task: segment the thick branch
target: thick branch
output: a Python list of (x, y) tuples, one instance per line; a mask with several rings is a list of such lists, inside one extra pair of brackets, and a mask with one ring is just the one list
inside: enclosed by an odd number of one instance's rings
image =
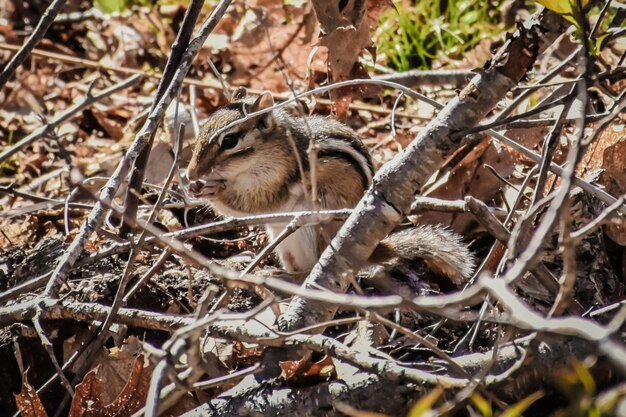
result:
[[(324, 287), (336, 292), (344, 292), (349, 285), (350, 277), (346, 271), (348, 265), (361, 265), (365, 263), (378, 243), (391, 232), (409, 210), (414, 195), (453, 152), (461, 146), (461, 141), (452, 139), (452, 134), (477, 125), (508, 91), (518, 83), (532, 65), (539, 53), (562, 33), (561, 18), (546, 10), (536, 18), (529, 21), (512, 36), (492, 60), (482, 75), (475, 77), (467, 87), (441, 111), (403, 153), (387, 164), (378, 172), (371, 187), (322, 256), (305, 282), (305, 286), (312, 288)], [(325, 321), (333, 316), (336, 309), (302, 298), (295, 298), (279, 322), (281, 330), (291, 331), (308, 325)]]
[[(411, 384), (401, 381), (396, 381), (371, 374), (360, 372), (343, 381), (336, 381), (305, 388), (289, 388), (282, 385), (264, 384), (250, 376), (234, 388), (223, 393), (215, 399), (185, 414), (184, 417), (211, 416), (242, 416), (246, 415), (299, 416), (344, 416), (338, 409), (337, 403), (358, 404), (358, 409), (380, 412), (390, 415), (405, 415), (409, 405), (430, 391), (432, 387), (421, 384)], [(594, 345), (584, 340), (558, 337), (541, 344), (534, 358), (533, 366), (518, 371), (513, 378), (504, 378), (495, 385), (490, 385), (490, 391), (510, 401), (516, 401), (541, 388), (552, 389), (551, 380), (544, 378), (548, 371), (553, 372), (555, 367), (567, 367), (573, 357), (582, 362), (587, 356), (594, 354)], [(484, 367), (494, 365), (494, 370), (505, 372), (519, 360), (527, 344), (524, 342), (499, 348), (494, 364), (493, 351), (467, 355), (455, 359), (459, 365), (471, 372), (479, 373)], [(594, 377), (606, 379), (608, 367), (604, 360), (591, 370)], [(392, 397), (393, 401), (386, 400)]]

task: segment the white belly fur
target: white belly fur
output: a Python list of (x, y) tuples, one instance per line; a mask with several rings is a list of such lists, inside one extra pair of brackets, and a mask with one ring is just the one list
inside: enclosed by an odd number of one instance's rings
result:
[[(281, 263), (287, 272), (292, 273), (308, 272), (313, 268), (319, 257), (318, 249), (319, 247), (319, 233), (316, 226), (303, 227), (291, 234), (280, 243), (275, 250), (279, 258)], [(284, 212), (308, 211), (313, 209), (313, 204), (304, 192), (301, 184), (294, 184), (290, 190), (290, 197), (288, 201), (279, 211)], [(282, 232), (288, 223), (283, 224), (270, 224), (266, 225), (266, 230), (269, 240), (271, 241)]]
[[(319, 258), (318, 247), (319, 249), (319, 233), (316, 227), (302, 227), (290, 235), (278, 245), (275, 251), (279, 258), (282, 265), (288, 273), (292, 273), (307, 272), (311, 270)], [(301, 184), (294, 184), (290, 190), (290, 197), (287, 203), (274, 212), (281, 213), (300, 211), (309, 211), (313, 209), (313, 205), (310, 200), (305, 194)], [(238, 211), (233, 209), (217, 200), (211, 200), (211, 204), (215, 210), (222, 215), (234, 217), (249, 216), (253, 214)], [(272, 241), (284, 230), (288, 223), (283, 223), (279, 224), (271, 224), (265, 225), (266, 232), (269, 240)]]
[[(319, 256), (317, 252), (318, 244), (318, 232), (315, 227), (303, 227), (291, 234), (280, 243), (275, 250), (279, 258), (281, 263), (287, 272), (292, 273), (306, 272), (310, 271), (317, 261)], [(266, 225), (266, 230), (268, 237), (271, 241), (280, 234), (287, 224)]]

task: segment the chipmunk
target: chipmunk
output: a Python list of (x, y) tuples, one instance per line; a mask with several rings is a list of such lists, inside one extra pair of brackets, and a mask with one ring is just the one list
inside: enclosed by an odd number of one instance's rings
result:
[[(282, 109), (275, 109), (250, 119), (246, 115), (273, 107), (274, 101), (268, 92), (255, 99), (247, 96), (246, 89), (239, 89), (233, 95), (230, 102), (210, 116), (197, 139), (187, 171), (191, 193), (197, 196), (207, 197), (211, 205), (221, 215), (234, 216), (328, 209), (353, 208), (370, 185), (374, 174), (372, 159), (357, 133), (340, 122), (319, 116), (295, 116)], [(381, 242), (370, 259), (373, 263), (386, 265), (391, 269), (398, 269), (400, 259), (411, 262), (419, 258), (433, 271), (459, 285), (472, 275), (473, 257), (458, 235), (444, 228), (436, 226), (420, 226), (392, 234)], [(289, 273), (308, 273), (317, 261), (322, 251), (342, 225), (337, 223), (304, 227), (287, 237), (275, 250), (284, 269)], [(269, 224), (264, 227), (270, 240), (284, 230), (285, 224)], [(316, 167), (312, 169), (308, 150), (312, 143), (317, 150)], [(317, 181), (317, 200), (313, 202), (311, 181)], [(237, 120), (243, 121), (225, 130), (224, 128)]]

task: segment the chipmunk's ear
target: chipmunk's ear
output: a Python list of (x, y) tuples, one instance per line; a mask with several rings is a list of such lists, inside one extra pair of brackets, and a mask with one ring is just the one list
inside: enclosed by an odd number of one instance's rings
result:
[[(252, 105), (250, 109), (251, 112), (255, 112), (267, 109), (275, 105), (271, 92), (266, 91), (259, 96)], [(273, 112), (268, 112), (258, 117), (257, 126), (262, 130), (267, 130), (272, 128), (275, 126), (276, 122), (272, 113)]]
[(274, 100), (272, 95), (270, 91), (265, 91), (256, 99), (251, 107), (251, 112), (255, 112), (267, 109), (268, 108), (274, 106)]
[(244, 87), (238, 87), (233, 93), (231, 97), (231, 101), (240, 101), (247, 97), (247, 89)]
[[(312, 114), (311, 110), (308, 103), (304, 100), (298, 99), (297, 101), (283, 108), (291, 115), (297, 117), (308, 116)], [(315, 106), (315, 101), (311, 103)]]

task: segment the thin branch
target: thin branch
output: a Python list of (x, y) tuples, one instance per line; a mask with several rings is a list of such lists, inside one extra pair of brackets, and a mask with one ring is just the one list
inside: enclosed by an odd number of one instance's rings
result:
[[(306, 225), (315, 225), (335, 221), (345, 220), (351, 212), (348, 208), (339, 210), (328, 210), (316, 212), (299, 212), (261, 215), (227, 219), (220, 221), (167, 233), (160, 233), (159, 237), (163, 239), (175, 239), (184, 240), (208, 234), (222, 232), (242, 227), (255, 226), (266, 224), (286, 223), (296, 217), (307, 220)], [(95, 253), (85, 254), (75, 263), (77, 267), (89, 265), (106, 258), (128, 252), (136, 242), (117, 243), (108, 248)], [(0, 294), (0, 303), (14, 299), (19, 295), (39, 289), (49, 281), (52, 272), (49, 272), (5, 291)], [(156, 243), (159, 238), (150, 236), (145, 239), (146, 243)]]
[(477, 75), (475, 72), (464, 70), (411, 70), (404, 72), (375, 76), (373, 79), (394, 82), (409, 87), (428, 85), (446, 85), (463, 86), (468, 83), (470, 79)]
[[(164, 76), (160, 73), (150, 72), (128, 67), (108, 65), (95, 61), (47, 51), (39, 49), (34, 49), (31, 54), (63, 62), (74, 64), (81, 67), (88, 68), (100, 71), (108, 71), (120, 74), (138, 74), (148, 78), (159, 80)], [(214, 80), (198, 80), (190, 78), (184, 78), (183, 83), (187, 85), (191, 85), (203, 88), (208, 88), (223, 91), (224, 87), (220, 81)], [(360, 103), (351, 103), (349, 107), (353, 110), (363, 110), (378, 114), (388, 114), (392, 111), (381, 106)], [(0, 42), (0, 49), (11, 51), (17, 51), (21, 48), (17, 45)], [(286, 93), (273, 93), (272, 96), (278, 101), (290, 99), (293, 95)], [(331, 101), (327, 99), (319, 98), (316, 103), (327, 106), (331, 106)], [(402, 113), (397, 113), (403, 117), (414, 118), (422, 118), (414, 114)], [(262, 90), (249, 89), (248, 93), (257, 95), (262, 94)]]
[[(160, 82), (154, 97), (153, 105), (150, 110), (150, 114), (154, 112), (159, 101), (161, 99), (172, 82), (177, 69), (181, 64), (185, 52), (189, 46), (190, 40), (197, 20), (205, 0), (192, 0), (186, 10), (181, 27), (174, 42)], [(134, 162), (130, 178), (124, 207), (127, 215), (132, 219), (136, 217), (139, 198), (147, 164), (148, 162), (156, 131), (152, 131), (148, 137), (147, 143), (141, 150), (137, 158)], [(120, 229), (120, 236), (125, 239), (131, 231), (128, 223), (123, 223)], [(214, 20), (214, 25), (208, 31), (209, 34), (222, 16)], [(231, 0), (226, 0), (226, 8)], [(186, 71), (182, 76), (186, 76)], [(174, 129), (177, 128), (175, 122)]]
[(82, 100), (67, 109), (45, 125), (37, 129), (32, 133), (11, 147), (4, 150), (0, 155), (0, 164), (25, 147), (32, 144), (37, 140), (50, 133), (61, 124), (69, 119), (82, 110), (103, 99), (115, 93), (131, 86), (140, 80), (141, 75), (135, 75), (114, 85), (94, 95), (89, 92), (84, 96)]
[(6, 66), (0, 75), (0, 91), (6, 83), (13, 75), (16, 70), (28, 56), (30, 53), (43, 38), (45, 34), (54, 21), (55, 17), (57, 16), (66, 2), (66, 0), (54, 0), (48, 7), (42, 16), (35, 29), (27, 40)]
[(230, 2), (226, 0), (222, 0), (216, 7), (185, 52), (181, 64), (177, 69), (173, 80), (136, 136), (128, 151), (102, 190), (97, 203), (71, 244), (59, 261), (47, 285), (46, 294), (55, 295), (69, 271), (79, 257), (84, 245), (91, 233), (101, 225), (105, 215), (104, 204), (112, 201), (122, 179), (147, 143), (160, 124), (166, 109), (174, 97), (178, 95), (182, 86), (182, 81), (192, 62), (217, 22), (225, 12)]
[[(351, 281), (352, 274), (346, 271), (346, 263), (361, 265), (368, 259), (380, 240), (390, 233), (408, 211), (412, 202), (411, 198), (453, 152), (461, 146), (461, 142), (450, 140), (451, 133), (474, 126), (523, 78), (535, 59), (535, 54), (528, 54), (529, 47), (538, 53), (562, 33), (562, 19), (551, 12), (544, 11), (518, 30), (491, 60), (489, 68), (480, 76), (473, 79), (471, 83), (440, 112), (401, 155), (382, 167), (376, 175), (372, 186), (366, 193), (330, 245), (325, 251), (303, 285), (309, 288), (327, 288), (333, 292), (340, 293), (345, 291)], [(335, 310), (296, 296), (279, 320), (279, 327), (284, 330), (293, 330), (313, 323), (327, 320), (335, 314)]]

